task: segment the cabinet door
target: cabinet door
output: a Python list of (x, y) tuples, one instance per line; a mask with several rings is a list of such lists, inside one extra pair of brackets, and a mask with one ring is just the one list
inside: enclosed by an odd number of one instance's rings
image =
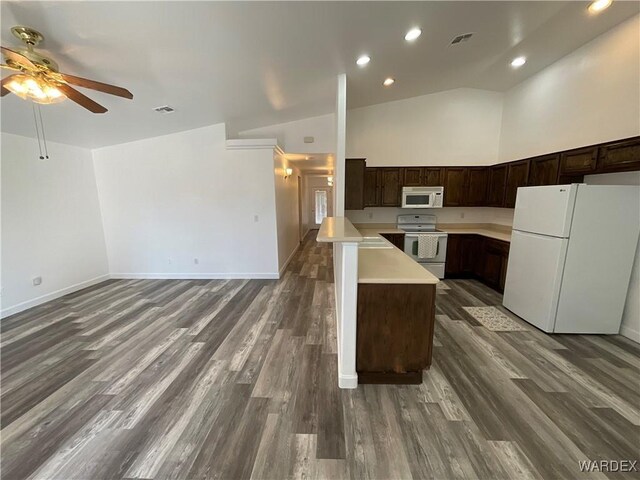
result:
[(553, 185), (557, 184), (558, 180), (559, 165), (560, 159), (558, 154), (553, 154), (530, 159), (530, 169), (528, 185), (533, 186)]
[(385, 238), (395, 246), (401, 250), (404, 250), (404, 234), (390, 233), (382, 233), (381, 236)]
[(450, 278), (458, 276), (462, 273), (461, 260), (461, 253), (462, 237), (465, 235), (453, 234), (449, 234), (447, 238), (447, 246), (445, 266), (445, 277)]
[(364, 207), (375, 207), (380, 205), (379, 170), (376, 168), (366, 167), (364, 174)]
[(345, 164), (345, 210), (362, 210), (364, 207), (364, 183), (365, 159), (346, 159)]
[(401, 190), (400, 183), (400, 168), (381, 168), (381, 175), (380, 179), (381, 183), (381, 206), (400, 206), (400, 201)]
[(506, 281), (506, 277), (508, 264), (509, 252), (509, 245), (507, 245), (506, 250), (502, 254), (502, 260), (501, 273), (499, 285), (499, 291), (504, 292)]
[(504, 206), (504, 201), (507, 172), (507, 165), (498, 165), (490, 168), (489, 173), (489, 188), (487, 206), (500, 207)]
[(620, 142), (616, 142), (600, 147), (599, 151), (598, 172), (612, 172), (621, 171), (640, 170), (640, 137), (629, 140)]
[(487, 167), (481, 167), (479, 168), (469, 168), (469, 184), (465, 201), (465, 205), (474, 206), (481, 206), (486, 205), (487, 199), (489, 168)]
[(596, 168), (598, 147), (588, 147), (585, 148), (564, 152), (560, 154), (560, 175), (566, 175), (587, 174), (595, 172)]
[(403, 173), (403, 186), (421, 186), (423, 181), (423, 171), (422, 167), (406, 167), (402, 169)]
[(469, 168), (448, 168), (445, 169), (444, 192), (444, 206), (460, 206), (464, 205), (468, 183), (468, 178)]
[(526, 186), (528, 181), (529, 171), (529, 160), (507, 163), (507, 178), (505, 192), (505, 206), (509, 208), (514, 208), (515, 204), (518, 187)]
[(480, 253), (479, 249), (480, 245), (479, 236), (470, 234), (468, 235), (462, 235), (460, 246), (461, 253), (460, 268), (462, 272), (467, 275), (473, 275), (477, 270), (477, 264)]
[(425, 167), (423, 170), (423, 186), (443, 186), (444, 182), (443, 178), (444, 168), (435, 168)]
[(504, 285), (504, 280), (506, 277), (506, 264), (508, 259), (509, 243), (493, 239), (485, 238), (483, 244), (482, 255), (483, 267), (481, 273), (481, 278), (486, 284), (499, 291), (503, 291)]

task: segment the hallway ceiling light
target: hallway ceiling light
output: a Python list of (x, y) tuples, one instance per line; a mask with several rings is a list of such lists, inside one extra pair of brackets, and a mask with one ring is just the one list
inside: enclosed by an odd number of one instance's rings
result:
[(524, 57), (517, 57), (511, 61), (511, 66), (515, 68), (518, 68), (522, 66), (526, 63), (526, 58)]
[(391, 86), (394, 82), (395, 84), (395, 79), (389, 77), (385, 79), (383, 83), (384, 86)]
[(356, 60), (357, 65), (362, 67), (366, 65), (370, 62), (371, 58), (367, 55), (362, 55)]
[(405, 36), (405, 40), (410, 42), (416, 40), (421, 34), (422, 33), (420, 28), (413, 28), (407, 32)]
[(597, 14), (606, 9), (612, 4), (612, 0), (595, 0), (589, 5), (588, 10), (591, 14)]

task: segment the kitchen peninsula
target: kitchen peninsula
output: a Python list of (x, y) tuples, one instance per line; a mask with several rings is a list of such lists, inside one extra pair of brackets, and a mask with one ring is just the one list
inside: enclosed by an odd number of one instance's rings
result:
[(336, 294), (338, 319), (339, 379), (349, 380), (349, 366), (353, 365), (357, 374), (355, 382), (340, 382), (343, 388), (354, 388), (359, 383), (393, 383), (402, 384), (421, 383), (423, 370), (429, 367), (431, 362), (435, 313), (435, 289), (438, 279), (411, 259), (374, 229), (357, 230), (346, 218), (334, 217), (324, 219), (316, 241), (334, 243), (334, 269), (336, 273)]

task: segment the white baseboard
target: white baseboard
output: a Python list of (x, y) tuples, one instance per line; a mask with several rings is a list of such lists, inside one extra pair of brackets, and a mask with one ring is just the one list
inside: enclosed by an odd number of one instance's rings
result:
[(187, 280), (202, 279), (279, 279), (279, 273), (113, 273), (109, 276), (113, 279), (183, 279)]
[(344, 389), (356, 389), (358, 386), (358, 378), (357, 374), (355, 375), (346, 375), (338, 374), (338, 384), (339, 388)]
[(620, 335), (624, 336), (638, 343), (640, 343), (640, 331), (624, 325), (622, 325), (620, 329)]
[(0, 314), (0, 318), (4, 318), (15, 314), (63, 296), (105, 281), (111, 278), (109, 274), (105, 274), (83, 282), (78, 283), (50, 293), (38, 297), (1, 310)]
[(300, 243), (292, 252), (279, 271), (279, 279), (283, 274), (286, 269), (298, 251), (300, 247)]

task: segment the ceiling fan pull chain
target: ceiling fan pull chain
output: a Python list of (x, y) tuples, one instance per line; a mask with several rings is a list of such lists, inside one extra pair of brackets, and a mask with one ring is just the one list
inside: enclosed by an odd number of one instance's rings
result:
[(42, 117), (40, 104), (38, 104), (37, 107), (39, 115), (43, 141), (45, 154), (45, 159), (49, 159), (48, 151), (45, 134), (45, 130), (43, 121)]
[(34, 121), (36, 129), (36, 133), (39, 149), (39, 159), (44, 159), (43, 155), (42, 154), (42, 149), (40, 137), (40, 134), (35, 108), (36, 110), (35, 103), (32, 103), (32, 105)]

